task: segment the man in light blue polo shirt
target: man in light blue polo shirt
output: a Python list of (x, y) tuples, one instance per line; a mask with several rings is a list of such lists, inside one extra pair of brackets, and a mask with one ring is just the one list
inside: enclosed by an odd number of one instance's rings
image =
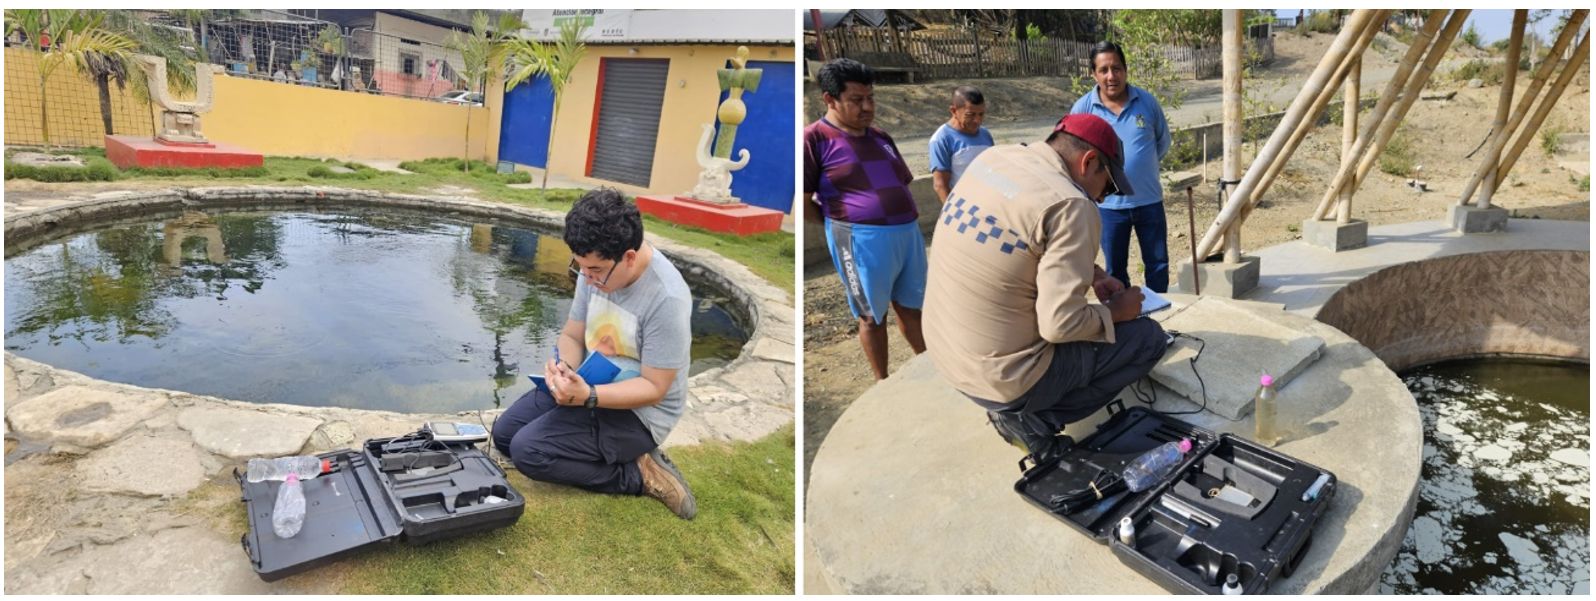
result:
[(960, 86), (954, 90), (950, 105), (950, 119), (940, 127), (929, 140), (929, 160), (933, 178), (933, 187), (941, 202), (945, 203), (956, 179), (955, 175), (962, 169), (955, 169), (955, 155), (967, 148), (990, 147), (996, 144), (987, 129), (982, 126), (986, 112), (984, 96), (979, 89), (972, 86)]
[(1163, 110), (1153, 95), (1145, 90), (1128, 84), (1123, 49), (1111, 42), (1101, 42), (1092, 49), (1092, 74), (1097, 86), (1076, 102), (1070, 112), (1097, 115), (1110, 124), (1123, 144), (1124, 168), (1136, 193), (1131, 195), (1109, 195), (1099, 206), (1103, 230), (1101, 244), (1109, 274), (1130, 286), (1127, 265), (1130, 234), (1134, 228), (1145, 269), (1145, 287), (1160, 293), (1168, 291), (1168, 268), (1167, 230), (1159, 165), (1171, 146), (1171, 134)]

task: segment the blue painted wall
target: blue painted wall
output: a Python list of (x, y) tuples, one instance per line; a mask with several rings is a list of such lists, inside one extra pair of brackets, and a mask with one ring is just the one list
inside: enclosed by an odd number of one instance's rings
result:
[[(747, 117), (738, 129), (731, 157), (737, 159), (740, 149), (747, 148), (752, 157), (748, 167), (733, 173), (732, 192), (746, 203), (785, 212), (791, 212), (795, 192), (794, 183), (796, 152), (796, 119), (794, 111), (794, 62), (749, 61), (747, 67), (763, 69), (759, 91), (742, 95), (748, 111)], [(719, 101), (724, 101), (730, 93), (722, 93)]]
[(554, 101), (553, 89), (548, 77), (540, 75), (515, 87), (504, 95), (504, 107), (499, 145), (499, 159), (541, 168), (547, 166), (547, 156)]

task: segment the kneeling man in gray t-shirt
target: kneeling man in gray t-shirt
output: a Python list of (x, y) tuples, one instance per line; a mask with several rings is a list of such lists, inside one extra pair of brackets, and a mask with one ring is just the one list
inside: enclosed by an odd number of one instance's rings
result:
[[(587, 192), (567, 213), (564, 239), (574, 255), (570, 270), (577, 275), (576, 292), (568, 318), (557, 342), (559, 361), (550, 359), (544, 369), (551, 394), (535, 388), (516, 401), (494, 424), (494, 444), (527, 478), (576, 486), (597, 492), (644, 495), (658, 499), (680, 517), (690, 520), (696, 513), (696, 502), (683, 476), (659, 447), (683, 413), (690, 356), (691, 293), (676, 267), (644, 239), (640, 211), (615, 190), (606, 188)], [(575, 371), (589, 351), (602, 354), (623, 370), (614, 383), (589, 385)]]

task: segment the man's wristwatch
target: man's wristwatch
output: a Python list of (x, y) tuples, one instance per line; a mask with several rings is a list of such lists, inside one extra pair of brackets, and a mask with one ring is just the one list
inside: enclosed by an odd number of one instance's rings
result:
[(598, 398), (596, 388), (596, 386), (590, 386), (590, 393), (584, 404), (585, 408), (593, 409), (597, 406)]

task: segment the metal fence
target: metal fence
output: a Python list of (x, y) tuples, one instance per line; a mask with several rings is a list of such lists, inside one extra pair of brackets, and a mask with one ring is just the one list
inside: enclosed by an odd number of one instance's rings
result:
[(331, 22), (276, 11), (258, 10), (243, 16), (208, 22), (202, 34), (211, 61), (223, 65), (229, 75), (356, 92), (431, 99), (453, 90), (465, 89), (466, 83), (459, 71), (462, 65), (460, 53), (439, 44), (374, 31), (368, 28), (348, 29)]
[[(4, 115), (5, 141), (7, 145), (41, 145), (46, 143), (68, 147), (102, 146), (105, 134), (153, 136), (155, 116), (149, 103), (135, 99), (130, 86), (120, 90), (113, 80), (106, 80), (103, 99), (98, 81), (86, 73), (79, 73), (69, 66), (58, 67), (41, 90), (39, 63), (44, 55), (35, 47), (8, 43), (5, 51), (4, 90)], [(48, 140), (44, 126), (46, 115), (49, 123)]]
[[(952, 30), (897, 32), (887, 28), (852, 27), (824, 31), (825, 52), (828, 58), (845, 57), (860, 61), (885, 74), (903, 76), (906, 80), (1041, 76), (1079, 76), (1089, 70), (1091, 44), (1054, 38), (1039, 40), (1017, 40), (997, 33), (973, 30)], [(1215, 47), (1165, 46), (1162, 51), (1176, 73), (1196, 80), (1221, 76), (1221, 48)], [(1267, 24), (1249, 29), (1249, 40), (1256, 52), (1256, 62), (1267, 63), (1274, 60), (1274, 46)]]

